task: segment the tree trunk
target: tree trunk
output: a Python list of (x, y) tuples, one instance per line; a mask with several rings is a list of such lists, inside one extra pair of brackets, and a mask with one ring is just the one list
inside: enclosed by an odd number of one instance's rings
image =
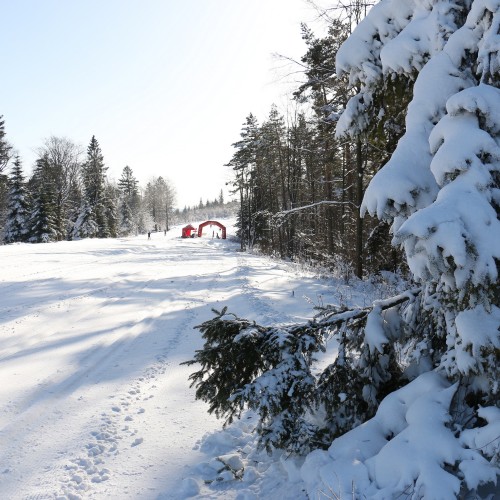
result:
[(357, 207), (356, 216), (356, 252), (355, 273), (358, 278), (362, 278), (363, 272), (363, 219), (361, 216), (360, 211), (363, 195), (363, 168), (362, 147), (361, 138), (358, 136), (356, 140), (356, 203)]

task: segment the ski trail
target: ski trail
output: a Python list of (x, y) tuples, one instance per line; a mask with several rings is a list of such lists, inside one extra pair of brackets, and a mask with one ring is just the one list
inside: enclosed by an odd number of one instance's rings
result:
[[(230, 311), (265, 324), (291, 321), (292, 317), (282, 312), (279, 302), (289, 300), (288, 312), (303, 310), (303, 304), (291, 296), (290, 289), (304, 286), (302, 278), (291, 282), (286, 272), (272, 260), (236, 252), (237, 245), (229, 241), (165, 239), (139, 243), (135, 240), (88, 241), (42, 246), (20, 246), (21, 254), (12, 270), (6, 270), (0, 285), (0, 465), (0, 497), (11, 500), (60, 499), (175, 499), (181, 480), (199, 460), (199, 443), (204, 433), (220, 429), (221, 423), (207, 413), (207, 404), (195, 399), (194, 389), (190, 389), (188, 378), (194, 368), (179, 364), (190, 359), (203, 344), (200, 332), (192, 329), (212, 317), (212, 309), (218, 310), (227, 305)], [(50, 263), (36, 275), (36, 264), (50, 257)], [(25, 271), (16, 279), (15, 267)], [(26, 286), (30, 276), (35, 276), (32, 286)]]
[[(268, 272), (277, 266), (272, 261), (262, 258), (257, 259), (252, 256), (244, 254), (238, 254), (237, 263), (238, 261), (238, 272), (240, 279), (242, 292), (249, 304), (249, 311), (254, 314), (256, 313), (260, 316), (259, 320), (266, 324), (273, 323), (273, 324), (291, 322), (293, 321), (293, 317), (283, 313), (270, 297), (263, 294), (262, 289), (251, 283), (250, 277), (256, 273), (257, 266), (267, 269)], [(257, 319), (252, 317), (251, 319)]]
[[(126, 470), (124, 457), (139, 456), (143, 448), (154, 446), (139, 462), (154, 454), (157, 443), (150, 443), (140, 430), (146, 428), (153, 413), (157, 422), (163, 418), (181, 428), (185, 425), (179, 421), (179, 407), (154, 406), (153, 402), (159, 395), (163, 400), (169, 389), (169, 374), (178, 371), (178, 362), (186, 360), (184, 354), (180, 360), (174, 351), (183, 343), (183, 353), (194, 335), (193, 327), (198, 321), (199, 309), (206, 301), (199, 298), (197, 280), (202, 280), (207, 290), (217, 289), (217, 275), (208, 269), (189, 280), (186, 289), (179, 291), (173, 284), (176, 279), (175, 259), (183, 256), (181, 252), (173, 255), (171, 261), (155, 267), (155, 275), (126, 290), (128, 301), (134, 296), (145, 305), (135, 313), (134, 321), (117, 322), (113, 310), (124, 296), (116, 279), (111, 285), (92, 294), (70, 298), (40, 309), (42, 317), (50, 309), (64, 309), (74, 323), (83, 324), (78, 331), (83, 331), (96, 315), (113, 318), (115, 326), (111, 339), (91, 345), (77, 357), (77, 363), (61, 367), (44, 379), (22, 398), (10, 401), (8, 423), (0, 432), (0, 463), (11, 464), (29, 462), (34, 474), (16, 476), (15, 465), (5, 469), (4, 476), (13, 480), (0, 488), (5, 498), (95, 498), (110, 496), (117, 498), (138, 498), (129, 488), (139, 471)], [(50, 346), (52, 337), (62, 334), (68, 318), (61, 321), (61, 331), (53, 325), (40, 325), (39, 340), (19, 354), (4, 356), (0, 364), (7, 365), (36, 354), (45, 347), (51, 354), (57, 352)], [(141, 300), (148, 291), (162, 290), (163, 296)], [(208, 263), (207, 257), (198, 248), (195, 258)], [(121, 480), (128, 477), (119, 496), (109, 493), (120, 489)], [(187, 369), (182, 369), (182, 387), (187, 385)], [(177, 437), (176, 447), (185, 448), (184, 439)], [(25, 328), (29, 322), (25, 317), (18, 322)], [(176, 374), (174, 386), (177, 391), (180, 377)]]
[[(136, 497), (137, 493), (132, 494), (125, 488), (119, 494), (120, 485), (112, 480), (110, 485), (99, 485), (120, 474), (132, 477), (144, 473), (131, 470), (123, 470), (121, 455), (134, 453), (138, 453), (145, 440), (139, 429), (152, 417), (152, 412), (177, 426), (183, 426), (177, 408), (169, 411), (168, 407), (152, 406), (152, 400), (161, 394), (169, 375), (169, 370), (172, 366), (171, 359), (182, 339), (188, 335), (198, 316), (195, 310), (196, 302), (185, 300), (185, 320), (174, 329), (173, 334), (163, 346), (161, 353), (156, 356), (155, 362), (144, 371), (141, 376), (137, 377), (117, 395), (110, 397), (112, 402), (107, 410), (102, 412), (98, 427), (90, 432), (91, 439), (87, 442), (81, 454), (65, 466), (60, 480), (61, 486), (60, 495), (72, 500), (83, 498), (100, 498), (109, 491), (121, 498)], [(170, 436), (169, 447), (173, 446), (172, 436)], [(149, 464), (150, 469), (156, 464)], [(183, 445), (182, 441), (177, 446)]]

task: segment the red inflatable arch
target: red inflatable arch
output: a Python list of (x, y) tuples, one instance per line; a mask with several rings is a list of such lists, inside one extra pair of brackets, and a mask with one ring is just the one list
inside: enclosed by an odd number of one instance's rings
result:
[(198, 226), (198, 237), (201, 237), (203, 228), (208, 225), (215, 225), (222, 229), (222, 233), (221, 238), (226, 240), (226, 227), (220, 223), (216, 221), (215, 221), (210, 220), (205, 222)]

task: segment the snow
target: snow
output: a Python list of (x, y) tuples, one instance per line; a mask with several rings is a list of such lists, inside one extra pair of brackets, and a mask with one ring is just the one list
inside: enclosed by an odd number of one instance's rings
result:
[[(198, 498), (251, 500), (260, 498), (300, 500), (325, 496), (350, 498), (354, 490), (367, 498), (387, 498), (413, 484), (430, 498), (449, 498), (456, 490), (456, 479), (442, 467), (459, 459), (472, 489), (488, 478), (494, 484), (497, 473), (474, 450), (481, 447), (496, 450), (500, 414), (496, 408), (482, 408), (479, 413), (487, 425), (462, 433), (458, 440), (447, 426), (448, 407), (455, 390), (438, 373), (425, 373), (383, 400), (375, 417), (335, 440), (328, 451), (317, 450), (302, 458), (275, 449), (271, 454), (257, 448), (256, 415), (248, 411), (223, 430), (221, 422), (207, 413), (207, 405), (197, 400), (188, 380), (192, 367), (179, 364), (192, 358), (203, 342), (200, 333), (193, 327), (213, 317), (213, 311), (228, 306), (227, 314), (255, 320), (260, 324), (278, 325), (310, 319), (313, 304), (346, 304), (362, 307), (384, 294), (380, 289), (355, 281), (350, 285), (336, 279), (323, 280), (294, 265), (239, 251), (239, 244), (232, 240), (232, 221), (228, 221), (228, 241), (204, 238), (180, 239), (180, 228), (147, 236), (39, 244), (13, 244), (0, 247), (1, 270), (0, 280), (0, 499), (100, 499), (109, 498), (154, 500)], [(371, 349), (380, 349), (391, 337), (391, 318), (380, 313), (385, 301), (379, 300), (370, 322)], [(474, 350), (472, 335), (475, 320), (474, 309), (458, 318), (457, 326)], [(492, 317), (487, 334), (493, 339), (496, 319)], [(401, 460), (401, 456), (417, 453), (414, 460)], [(321, 356), (335, 356), (335, 346)]]
[[(472, 449), (468, 451), (454, 436), (452, 431), (446, 425), (450, 418), (448, 410), (456, 388), (435, 372), (429, 372), (421, 375), (411, 383), (386, 397), (380, 405), (375, 417), (333, 441), (328, 451), (316, 451), (308, 455), (301, 471), (310, 498), (321, 498), (327, 491), (332, 498), (361, 498), (386, 499), (407, 496), (411, 498), (456, 499), (460, 490), (459, 479), (445, 470), (445, 464), (452, 465), (460, 458), (470, 478), (469, 487), (475, 487), (479, 484), (478, 477), (485, 477), (485, 470), (489, 471), (489, 481), (496, 482), (496, 469)], [(481, 438), (477, 435), (482, 429), (467, 435), (470, 446), (477, 439), (484, 442), (498, 431), (498, 413), (492, 408), (484, 412), (485, 419), (488, 415), (492, 422)]]
[(369, 347), (372, 354), (377, 350), (381, 353), (383, 353), (383, 345), (387, 343), (388, 340), (384, 330), (384, 320), (382, 316), (382, 310), (380, 305), (375, 305), (367, 317), (367, 321), (365, 331), (365, 341)]
[[(179, 227), (166, 234), (116, 239), (98, 239), (42, 244), (16, 244), (0, 246), (0, 381), (0, 498), (18, 499), (33, 498), (183, 498), (195, 495), (205, 486), (197, 467), (202, 464), (210, 443), (218, 439), (211, 456), (238, 454), (233, 443), (256, 437), (251, 428), (220, 431), (221, 422), (209, 415), (205, 404), (196, 400), (187, 378), (193, 369), (179, 363), (189, 360), (202, 345), (201, 335), (193, 327), (214, 316), (210, 309), (229, 305), (229, 311), (264, 323), (303, 320), (313, 315), (310, 297), (324, 297), (325, 302), (336, 302), (330, 284), (282, 263), (238, 251), (238, 242), (205, 238), (181, 239)], [(245, 485), (254, 484), (261, 474), (256, 468), (245, 468)], [(241, 465), (235, 457), (226, 459), (233, 468)], [(205, 434), (213, 438), (200, 443)], [(228, 227), (229, 239), (235, 231)]]

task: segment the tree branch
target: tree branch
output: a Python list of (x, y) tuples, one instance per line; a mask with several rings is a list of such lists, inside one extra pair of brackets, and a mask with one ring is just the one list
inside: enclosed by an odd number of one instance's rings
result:
[(399, 295), (382, 300), (374, 301), (372, 305), (364, 308), (356, 309), (348, 309), (340, 311), (333, 309), (327, 307), (320, 311), (319, 315), (324, 316), (324, 318), (314, 323), (319, 328), (338, 326), (342, 324), (351, 321), (363, 319), (376, 307), (378, 307), (383, 311), (392, 308), (409, 301), (412, 302), (420, 294), (422, 289), (419, 287), (414, 289), (405, 291), (405, 292)]
[(343, 202), (339, 201), (331, 200), (324, 200), (315, 203), (299, 207), (284, 211), (281, 211), (273, 215), (273, 219), (281, 219), (293, 213), (294, 213), (311, 208), (322, 205), (350, 205), (357, 209), (360, 208), (352, 202), (348, 201)]

